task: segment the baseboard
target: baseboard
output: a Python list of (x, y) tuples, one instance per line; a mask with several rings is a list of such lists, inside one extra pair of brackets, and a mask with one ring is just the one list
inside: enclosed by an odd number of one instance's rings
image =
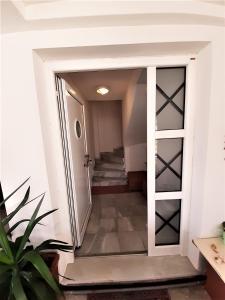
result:
[(93, 195), (103, 194), (107, 194), (124, 193), (129, 192), (129, 190), (128, 185), (119, 185), (115, 186), (93, 186), (91, 190)]

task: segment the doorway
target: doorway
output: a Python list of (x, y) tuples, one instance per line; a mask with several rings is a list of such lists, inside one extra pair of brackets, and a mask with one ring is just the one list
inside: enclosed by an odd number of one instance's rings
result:
[[(187, 180), (185, 163), (188, 157), (187, 144), (188, 139), (186, 111), (187, 103), (185, 98), (186, 84), (186, 66), (173, 66), (164, 68), (149, 67), (145, 69), (128, 69), (133, 72), (129, 79), (131, 88), (127, 90), (123, 99), (93, 100), (87, 100), (82, 97), (82, 89), (78, 79), (83, 74), (82, 82), (87, 89), (86, 79), (89, 72), (95, 74), (107, 71), (76, 72), (75, 82), (72, 73), (59, 74), (68, 84), (67, 92), (75, 98), (82, 99), (84, 107), (87, 140), (96, 139), (96, 134), (104, 127), (104, 131), (107, 127), (101, 124), (102, 120), (93, 122), (93, 111), (100, 111), (99, 115), (107, 117), (107, 108), (110, 101), (115, 101), (117, 106), (121, 101), (122, 119), (122, 145), (106, 151), (100, 151), (102, 139), (94, 144), (92, 156), (87, 148), (89, 177), (92, 194), (92, 209), (85, 225), (85, 232), (83, 243), (76, 245), (75, 256), (81, 256), (146, 253), (153, 255), (180, 254), (185, 241), (185, 218), (187, 214), (184, 210), (189, 200), (183, 201), (185, 195)], [(121, 174), (123, 184), (104, 184), (103, 175), (107, 175), (110, 179), (110, 174)], [(132, 242), (131, 235), (136, 235), (138, 242)], [(110, 169), (110, 164), (118, 165), (119, 169)], [(76, 209), (71, 215), (74, 221)], [(101, 108), (93, 109), (94, 103)], [(135, 135), (136, 143), (131, 142)], [(108, 136), (110, 137), (113, 131), (112, 129)], [(137, 123), (129, 121), (135, 119)], [(125, 102), (128, 98), (133, 100)], [(102, 178), (96, 180), (95, 176)], [(122, 237), (119, 239), (118, 231)], [(124, 230), (124, 236), (120, 233)], [(125, 133), (124, 128), (128, 129)], [(135, 225), (135, 217), (137, 221)]]
[[(72, 176), (71, 181), (75, 180), (74, 184), (70, 182), (73, 198), (71, 202), (71, 216), (76, 219), (76, 215), (80, 214), (80, 205), (85, 209), (87, 222), (83, 220), (84, 236), (80, 232), (81, 225), (75, 221), (71, 222), (72, 226), (76, 225), (74, 232), (76, 241), (75, 256), (82, 256), (147, 253), (147, 174), (146, 170), (147, 154), (147, 118), (146, 69), (130, 69), (128, 70), (114, 70), (70, 73), (58, 74), (58, 86), (65, 90), (58, 93), (61, 97), (60, 105), (65, 114), (65, 124), (61, 126), (64, 130), (63, 138), (68, 137), (64, 144), (75, 144), (68, 146), (69, 155), (64, 155), (67, 159), (66, 166), (72, 165), (71, 172), (78, 173), (84, 172), (81, 168), (88, 170), (88, 176), (91, 194), (91, 206), (83, 205), (90, 202), (80, 197), (77, 186), (79, 182), (76, 176)], [(76, 133), (78, 116), (83, 111), (83, 123), (80, 122), (79, 131), (83, 132), (82, 128), (84, 124), (87, 145), (82, 148), (83, 154), (76, 150), (78, 141), (78, 134)], [(98, 95), (97, 89), (101, 86), (109, 88), (109, 92), (105, 95)], [(88, 198), (87, 194), (83, 193), (82, 197)], [(77, 202), (82, 201), (82, 206)], [(81, 104), (83, 110), (79, 109)], [(74, 162), (79, 159), (79, 163)]]

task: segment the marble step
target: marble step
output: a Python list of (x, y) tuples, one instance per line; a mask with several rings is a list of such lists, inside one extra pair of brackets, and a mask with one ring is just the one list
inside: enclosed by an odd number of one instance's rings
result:
[(100, 160), (96, 160), (95, 167), (95, 169), (100, 171), (103, 170), (103, 171), (106, 170), (119, 170), (123, 171), (124, 169), (124, 165), (119, 163), (107, 162)]
[(113, 152), (115, 154), (117, 155), (115, 156), (118, 156), (122, 158), (124, 157), (124, 148), (122, 147), (118, 148), (115, 148)]
[(120, 170), (94, 170), (94, 176), (98, 177), (115, 178), (126, 178), (126, 175), (124, 171)]
[(118, 178), (112, 178), (98, 177), (94, 177), (96, 176), (93, 177), (92, 186), (112, 186), (125, 185), (127, 184), (127, 180), (122, 178), (121, 179), (117, 177)]
[[(174, 282), (174, 280), (189, 280), (197, 278), (202, 275), (199, 271), (194, 269), (187, 257), (178, 255), (159, 256), (133, 255), (116, 255), (112, 256), (90, 257), (76, 258), (74, 262), (67, 265), (62, 284), (66, 286), (74, 286), (78, 287), (84, 285), (88, 285), (92, 288), (102, 285), (113, 285), (118, 284), (122, 287), (122, 284), (147, 283), (149, 288), (150, 286), (154, 287), (161, 282), (161, 286), (165, 288), (169, 282)], [(178, 296), (176, 299), (182, 300), (188, 298)], [(207, 298), (197, 297), (192, 299), (202, 300)]]
[(110, 152), (103, 152), (105, 153), (101, 153), (101, 160), (103, 160), (107, 162), (111, 162), (123, 164), (124, 162), (123, 157), (121, 157)]

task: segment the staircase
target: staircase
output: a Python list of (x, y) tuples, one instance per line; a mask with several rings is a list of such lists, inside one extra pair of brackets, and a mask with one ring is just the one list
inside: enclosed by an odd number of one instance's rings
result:
[(122, 147), (116, 149), (115, 148), (113, 152), (105, 152), (101, 153), (100, 158), (95, 160), (95, 164), (93, 180), (92, 185), (94, 187), (117, 186), (126, 185), (127, 183), (127, 177), (125, 173), (124, 166), (124, 151)]

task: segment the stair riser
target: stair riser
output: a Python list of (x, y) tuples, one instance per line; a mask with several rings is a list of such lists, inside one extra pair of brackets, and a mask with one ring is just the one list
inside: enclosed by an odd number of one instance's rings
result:
[(92, 186), (113, 186), (126, 185), (127, 183), (127, 181), (125, 180), (117, 180), (119, 181), (113, 180), (104, 180), (106, 181), (97, 182), (99, 181), (95, 182), (95, 180), (92, 184)]
[(95, 170), (94, 172), (94, 176), (101, 177), (109, 178), (113, 177), (114, 179), (115, 177), (122, 178), (126, 178), (126, 176), (124, 172), (122, 171), (97, 171)]

